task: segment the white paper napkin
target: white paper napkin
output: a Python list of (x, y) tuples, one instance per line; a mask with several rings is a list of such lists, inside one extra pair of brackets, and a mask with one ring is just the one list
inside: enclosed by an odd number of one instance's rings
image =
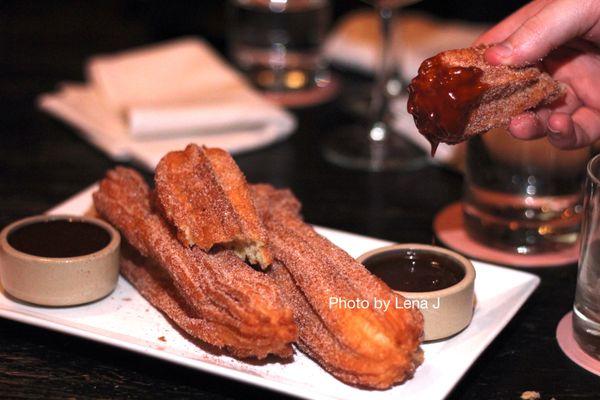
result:
[[(422, 61), (444, 50), (467, 47), (487, 28), (483, 25), (469, 24), (464, 22), (439, 20), (424, 14), (404, 13), (397, 20), (394, 27), (394, 54), (402, 76), (408, 80), (415, 76)], [(342, 18), (326, 41), (324, 49), (326, 58), (334, 64), (371, 74), (380, 64), (381, 38), (377, 16), (371, 11), (356, 11)], [(417, 131), (411, 116), (406, 111), (406, 97), (402, 96), (392, 105), (396, 118), (395, 126), (398, 132), (428, 152), (430, 148), (429, 142)], [(456, 167), (460, 167), (464, 157), (464, 145), (448, 146), (441, 143), (436, 153), (435, 160)]]
[(120, 159), (133, 157), (152, 169), (166, 151), (182, 147), (191, 141), (210, 146), (222, 147), (233, 153), (254, 149), (287, 137), (296, 126), (293, 116), (265, 99), (247, 84), (245, 80), (222, 60), (204, 41), (191, 37), (111, 55), (93, 57), (87, 64), (88, 84), (64, 83), (56, 92), (40, 96), (39, 103), (41, 108), (77, 127), (83, 136), (112, 156)]

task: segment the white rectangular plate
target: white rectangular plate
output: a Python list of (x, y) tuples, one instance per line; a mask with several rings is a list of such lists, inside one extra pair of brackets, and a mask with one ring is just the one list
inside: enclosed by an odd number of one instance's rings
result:
[[(474, 261), (477, 274), (475, 286), (477, 305), (472, 323), (464, 331), (448, 340), (424, 345), (425, 361), (418, 369), (412, 380), (385, 391), (370, 391), (358, 389), (341, 383), (300, 352), (296, 351), (293, 363), (248, 364), (227, 356), (218, 356), (205, 352), (187, 340), (124, 279), (120, 278), (116, 290), (108, 297), (94, 304), (65, 308), (41, 308), (14, 302), (0, 292), (0, 316), (25, 323), (93, 340), (207, 372), (308, 399), (431, 399), (443, 399), (482, 352), (512, 318), (539, 283), (539, 278), (534, 275)], [(389, 242), (325, 228), (317, 228), (320, 233), (355, 257), (371, 249), (389, 244)], [(91, 207), (91, 193), (95, 188), (91, 187), (50, 211), (50, 213), (82, 214)]]

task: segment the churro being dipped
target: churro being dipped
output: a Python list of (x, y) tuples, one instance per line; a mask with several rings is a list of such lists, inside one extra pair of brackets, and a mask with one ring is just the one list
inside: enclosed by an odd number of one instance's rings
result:
[(565, 87), (535, 66), (522, 66), (490, 65), (485, 61), (484, 55), (487, 45), (462, 49), (448, 50), (426, 60), (421, 64), (418, 74), (409, 85), (408, 112), (413, 115), (418, 130), (431, 144), (433, 154), (440, 142), (455, 144), (496, 127), (507, 127), (512, 117), (543, 104), (549, 104), (563, 96), (565, 92)]

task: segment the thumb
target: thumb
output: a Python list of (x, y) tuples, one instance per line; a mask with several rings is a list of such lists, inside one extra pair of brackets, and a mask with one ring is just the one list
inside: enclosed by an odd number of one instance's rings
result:
[(493, 65), (503, 64), (508, 65), (521, 65), (532, 64), (544, 57), (551, 51), (569, 41), (588, 32), (598, 20), (598, 7), (594, 7), (593, 0), (557, 0), (550, 3), (528, 19), (505, 40), (492, 46), (486, 53), (486, 60)]

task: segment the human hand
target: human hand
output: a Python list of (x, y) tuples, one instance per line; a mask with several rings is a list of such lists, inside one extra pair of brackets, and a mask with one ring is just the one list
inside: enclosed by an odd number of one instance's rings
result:
[(523, 139), (533, 139), (547, 135), (550, 142), (560, 148), (574, 148), (586, 146), (600, 138), (600, 0), (534, 0), (505, 19), (477, 39), (476, 44), (487, 43), (496, 43), (485, 54), (487, 62), (493, 65), (503, 64), (516, 66), (536, 63), (540, 61), (545, 69), (557, 80), (566, 85), (566, 94), (563, 100), (515, 117), (511, 121), (509, 130), (513, 136)]

